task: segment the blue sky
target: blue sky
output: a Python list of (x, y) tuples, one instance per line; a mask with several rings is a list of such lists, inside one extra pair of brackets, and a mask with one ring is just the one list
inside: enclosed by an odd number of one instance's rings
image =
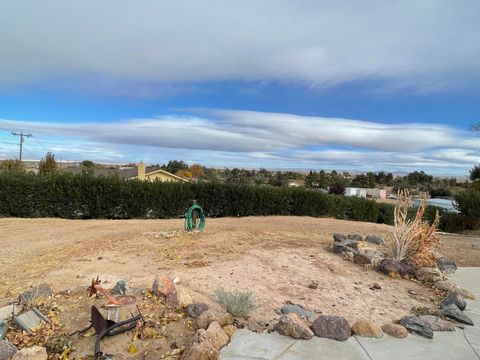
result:
[(160, 163), (176, 158), (211, 166), (388, 171), (424, 170), (435, 174), (465, 175), (474, 164), (480, 162), (480, 135), (467, 131), (470, 125), (480, 121), (480, 26), (476, 18), (480, 5), (477, 1), (347, 1), (338, 4), (324, 1), (263, 1), (186, 3), (149, 1), (61, 3), (46, 1), (0, 3), (0, 158), (17, 157), (17, 140), (9, 132), (26, 130), (35, 136), (26, 140), (24, 158), (39, 159), (48, 149), (64, 160), (90, 159), (95, 161), (121, 163), (141, 161)]

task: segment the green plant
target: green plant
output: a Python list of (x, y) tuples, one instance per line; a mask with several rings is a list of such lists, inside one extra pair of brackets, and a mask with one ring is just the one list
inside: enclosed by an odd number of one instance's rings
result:
[(256, 306), (255, 301), (251, 292), (249, 291), (240, 291), (236, 290), (232, 292), (224, 290), (223, 288), (218, 288), (215, 293), (215, 299), (224, 309), (235, 317), (244, 317), (254, 310)]

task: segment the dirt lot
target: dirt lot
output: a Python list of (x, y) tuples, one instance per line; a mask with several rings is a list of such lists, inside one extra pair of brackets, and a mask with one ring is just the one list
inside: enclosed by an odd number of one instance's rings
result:
[[(28, 287), (46, 281), (57, 291), (78, 286), (87, 286), (91, 278), (98, 275), (110, 285), (121, 278), (129, 279), (131, 287), (149, 287), (156, 274), (167, 274), (173, 277), (179, 277), (183, 286), (191, 290), (201, 298), (212, 298), (214, 291), (219, 287), (252, 291), (259, 305), (250, 318), (270, 322), (279, 317), (274, 310), (290, 301), (324, 313), (342, 315), (352, 322), (361, 317), (369, 317), (381, 323), (389, 322), (411, 312), (412, 306), (430, 306), (435, 299), (433, 292), (411, 281), (395, 280), (352, 263), (329, 251), (333, 233), (388, 234), (391, 227), (385, 225), (303, 217), (253, 217), (239, 218), (207, 219), (207, 229), (201, 234), (187, 234), (182, 232), (183, 220), (135, 220), (121, 221), (99, 220), (75, 221), (56, 219), (0, 219), (0, 305), (13, 300)], [(480, 266), (480, 239), (476, 237), (441, 235), (445, 247), (440, 251), (447, 257), (451, 257), (461, 266)], [(86, 315), (90, 304), (83, 294), (75, 302), (82, 302)], [(307, 287), (312, 280), (319, 281), (318, 290)], [(370, 290), (373, 283), (381, 285), (381, 290)], [(72, 329), (79, 326), (79, 318), (69, 325)], [(89, 317), (81, 318), (84, 323)]]

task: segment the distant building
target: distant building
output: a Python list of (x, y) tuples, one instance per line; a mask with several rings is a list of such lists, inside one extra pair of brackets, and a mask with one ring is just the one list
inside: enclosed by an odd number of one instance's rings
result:
[(365, 198), (369, 197), (370, 198), (378, 198), (385, 199), (386, 197), (386, 190), (384, 189), (369, 188), (369, 189), (365, 188), (361, 188), (347, 187), (344, 194), (347, 196), (351, 196)]
[(136, 179), (150, 181), (174, 182), (188, 182), (188, 180), (176, 175), (162, 169), (159, 169), (147, 172), (144, 162), (140, 162), (137, 167), (137, 175), (130, 178), (131, 179)]
[(366, 196), (368, 197), (375, 198), (386, 199), (386, 190), (384, 189), (380, 189), (374, 188), (372, 189), (366, 189)]

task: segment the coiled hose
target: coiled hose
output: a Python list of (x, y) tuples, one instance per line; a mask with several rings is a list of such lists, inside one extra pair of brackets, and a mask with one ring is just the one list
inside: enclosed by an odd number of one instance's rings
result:
[(205, 227), (205, 218), (203, 209), (198, 205), (194, 204), (196, 205), (191, 206), (188, 211), (185, 215), (185, 230), (188, 231), (198, 230), (200, 231), (204, 229)]

